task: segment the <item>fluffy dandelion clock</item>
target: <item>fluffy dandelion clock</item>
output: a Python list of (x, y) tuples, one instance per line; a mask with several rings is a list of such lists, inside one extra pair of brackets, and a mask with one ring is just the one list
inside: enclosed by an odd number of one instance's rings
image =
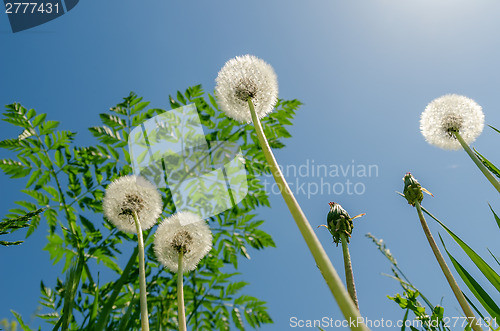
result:
[(453, 134), (458, 132), (466, 144), (470, 144), (479, 136), (483, 129), (484, 125), (484, 115), (482, 111), (482, 107), (473, 100), (464, 96), (453, 94), (450, 94), (439, 97), (428, 104), (421, 116), (420, 127), (421, 131), (427, 142), (444, 149), (457, 150), (461, 148), (461, 144)]
[(230, 117), (238, 121), (250, 123), (252, 119), (248, 103), (248, 99), (250, 98), (254, 106), (258, 119), (262, 118), (272, 111), (277, 101), (278, 93), (278, 88), (277, 77), (272, 67), (264, 61), (252, 55), (245, 55), (236, 57), (228, 61), (219, 72), (216, 81), (216, 86), (215, 91), (219, 105), (224, 112)]
[(201, 259), (211, 250), (212, 244), (212, 233), (207, 223), (198, 216), (189, 212), (180, 212), (173, 215), (161, 223), (156, 232), (154, 242), (154, 250), (157, 258), (165, 267), (174, 272), (178, 271), (179, 254), (181, 251), (183, 256), (182, 263), (182, 267), (183, 271), (190, 271), (194, 270)]
[(137, 233), (134, 218), (134, 213), (137, 214), (142, 230), (151, 228), (156, 222), (162, 211), (162, 200), (158, 191), (154, 185), (142, 176), (123, 176), (114, 181), (107, 187), (103, 201), (103, 207), (106, 218), (112, 222), (119, 230), (130, 233)]

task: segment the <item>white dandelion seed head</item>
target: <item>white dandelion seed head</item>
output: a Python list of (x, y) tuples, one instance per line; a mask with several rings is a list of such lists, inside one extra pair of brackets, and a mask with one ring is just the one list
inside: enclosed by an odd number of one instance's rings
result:
[(450, 94), (439, 97), (428, 104), (421, 116), (420, 127), (422, 133), (426, 141), (443, 149), (458, 150), (461, 146), (459, 142), (452, 133), (458, 131), (466, 143), (470, 144), (479, 136), (483, 129), (484, 125), (484, 115), (481, 106), (471, 99), (464, 96), (453, 94)]
[(247, 99), (251, 97), (258, 119), (262, 118), (272, 111), (278, 99), (278, 86), (277, 77), (272, 67), (264, 61), (252, 55), (238, 56), (228, 61), (219, 72), (216, 81), (215, 93), (220, 107), (228, 116), (240, 122), (252, 123), (251, 115)]
[(212, 249), (212, 233), (207, 223), (198, 216), (190, 212), (178, 212), (165, 220), (160, 224), (155, 234), (154, 243), (154, 248), (155, 254), (159, 262), (173, 272), (178, 272), (178, 262), (179, 252), (183, 251), (183, 270), (187, 272), (196, 269), (199, 262)]
[(103, 208), (105, 216), (109, 220), (121, 231), (131, 233), (137, 233), (133, 215), (134, 211), (137, 213), (142, 230), (150, 229), (156, 222), (162, 211), (162, 199), (159, 192), (153, 184), (141, 176), (130, 175), (121, 177), (114, 181), (107, 187), (103, 201)]

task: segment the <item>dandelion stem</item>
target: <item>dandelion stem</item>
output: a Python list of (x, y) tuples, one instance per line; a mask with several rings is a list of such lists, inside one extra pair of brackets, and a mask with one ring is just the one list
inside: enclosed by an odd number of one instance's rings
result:
[(148, 307), (147, 306), (147, 293), (145, 275), (145, 262), (144, 247), (143, 236), (141, 227), (136, 210), (133, 213), (136, 228), (137, 232), (139, 252), (139, 271), (140, 293), (141, 321), (142, 331), (149, 331)]
[[(362, 319), (358, 310), (349, 295), (341, 280), (303, 212), (295, 198), (283, 176), (266, 138), (261, 124), (256, 114), (252, 100), (248, 97), (248, 103), (253, 121), (259, 141), (267, 162), (270, 167), (275, 180), (288, 207), (306, 243), (314, 258), (316, 263), (342, 312), (347, 321), (351, 321), (355, 320), (358, 321)], [(355, 325), (350, 328), (353, 330), (368, 330), (363, 323), (354, 323)]]
[(184, 304), (183, 281), (183, 252), (184, 251), (180, 250), (178, 256), (178, 260), (177, 283), (177, 290), (178, 312), (178, 321), (179, 331), (187, 331), (185, 312)]
[(440, 266), (442, 271), (446, 278), (465, 315), (469, 321), (472, 327), (476, 331), (482, 331), (482, 329), (478, 323), (478, 321), (466, 300), (463, 294), (451, 272), (444, 259), (434, 239), (426, 222), (419, 202), (415, 200), (415, 204), (420, 221), (425, 234), (435, 256)]
[(356, 307), (359, 311), (359, 305), (357, 297), (355, 285), (353, 272), (351, 260), (348, 246), (347, 237), (346, 233), (341, 233), (341, 241), (344, 260), (344, 264), (346, 280), (347, 288), (348, 292)]
[(453, 133), (462, 146), (469, 156), (479, 169), (493, 186), (494, 186), (499, 193), (500, 193), (500, 183), (491, 173), (467, 144), (458, 132), (453, 132)]

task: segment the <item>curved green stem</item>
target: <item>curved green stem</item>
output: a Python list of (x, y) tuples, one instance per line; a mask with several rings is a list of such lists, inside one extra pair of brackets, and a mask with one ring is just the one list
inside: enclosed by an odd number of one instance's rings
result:
[(137, 232), (139, 252), (139, 271), (140, 293), (141, 321), (142, 331), (149, 331), (149, 323), (147, 301), (147, 293), (145, 275), (145, 263), (144, 246), (142, 230), (140, 224), (137, 213), (134, 210), (134, 219)]
[(248, 103), (260, 145), (264, 153), (267, 162), (270, 167), (275, 180), (288, 207), (306, 243), (314, 258), (317, 265), (321, 272), (343, 315), (349, 323), (351, 321), (357, 321), (351, 328), (353, 330), (369, 330), (362, 322), (362, 318), (358, 310), (353, 302), (315, 233), (295, 198), (283, 176), (266, 138), (261, 124), (257, 116), (251, 99), (249, 98)]
[(435, 256), (440, 266), (442, 271), (446, 278), (465, 315), (471, 323), (472, 328), (476, 331), (482, 331), (482, 329), (478, 323), (478, 320), (475, 316), (466, 299), (453, 276), (442, 255), (435, 241), (425, 220), (420, 203), (416, 200), (415, 204), (420, 221), (425, 234)]
[(183, 281), (183, 251), (181, 250), (178, 255), (178, 260), (177, 283), (177, 290), (178, 312), (178, 321), (179, 331), (187, 331), (185, 312), (184, 304)]
[(493, 186), (497, 189), (496, 190), (500, 193), (500, 183), (486, 167), (477, 156), (466, 143), (458, 132), (453, 132), (453, 133), (462, 146), (463, 148), (469, 156), (479, 169)]
[(346, 280), (347, 289), (351, 298), (353, 301), (357, 309), (359, 310), (359, 305), (357, 297), (355, 285), (353, 272), (351, 260), (347, 240), (347, 236), (345, 233), (341, 233), (341, 241), (343, 253), (344, 260), (344, 264)]

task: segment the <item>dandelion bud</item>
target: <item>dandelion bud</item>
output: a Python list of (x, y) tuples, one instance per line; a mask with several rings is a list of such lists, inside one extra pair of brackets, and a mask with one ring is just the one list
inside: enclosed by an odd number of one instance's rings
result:
[(347, 212), (340, 204), (333, 202), (329, 202), (330, 210), (327, 216), (327, 227), (333, 237), (333, 241), (337, 244), (341, 242), (341, 233), (345, 233), (347, 237), (347, 241), (348, 243), (353, 229), (353, 224), (352, 219)]
[(410, 205), (415, 206), (416, 202), (420, 203), (423, 199), (423, 195), (422, 188), (419, 182), (408, 172), (404, 177), (403, 179), (404, 183), (404, 188), (403, 192), (404, 196), (407, 200)]

